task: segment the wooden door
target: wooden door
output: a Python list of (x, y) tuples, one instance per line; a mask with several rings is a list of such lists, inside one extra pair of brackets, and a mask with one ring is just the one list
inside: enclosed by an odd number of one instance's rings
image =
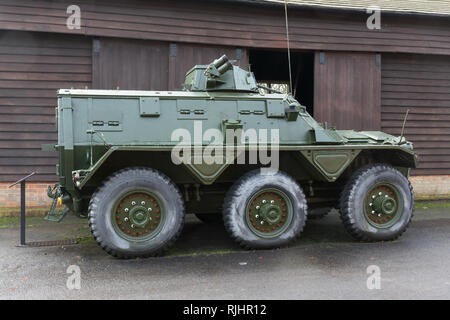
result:
[(380, 106), (381, 79), (380, 64), (380, 60), (376, 53), (332, 52), (316, 52), (315, 56), (314, 107), (314, 115), (315, 119), (321, 122), (327, 122), (338, 129), (373, 130), (380, 130)]

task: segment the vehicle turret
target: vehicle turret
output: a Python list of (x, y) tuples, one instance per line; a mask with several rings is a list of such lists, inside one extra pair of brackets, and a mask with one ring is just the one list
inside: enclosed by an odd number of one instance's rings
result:
[(254, 74), (239, 67), (234, 65), (227, 57), (225, 54), (208, 65), (197, 65), (187, 72), (184, 85), (184, 89), (188, 91), (229, 91), (252, 92), (258, 92), (258, 86)]

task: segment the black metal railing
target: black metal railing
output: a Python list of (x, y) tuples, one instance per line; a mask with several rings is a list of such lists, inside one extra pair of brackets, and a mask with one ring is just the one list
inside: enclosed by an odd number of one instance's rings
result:
[(20, 204), (21, 208), (20, 219), (20, 245), (25, 247), (26, 243), (26, 233), (25, 235), (26, 227), (26, 180), (35, 175), (36, 173), (37, 172), (32, 172), (32, 173), (22, 178), (11, 185), (8, 187), (11, 188), (15, 186), (20, 183)]

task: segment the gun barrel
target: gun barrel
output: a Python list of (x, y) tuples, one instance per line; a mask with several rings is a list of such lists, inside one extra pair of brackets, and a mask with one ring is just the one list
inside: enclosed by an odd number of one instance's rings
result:
[(229, 61), (227, 61), (227, 62), (220, 66), (217, 70), (220, 74), (223, 74), (229, 70), (233, 68), (233, 64)]
[(218, 69), (219, 68), (226, 63), (230, 61), (229, 60), (227, 56), (225, 55), (223, 55), (223, 56), (215, 60), (214, 60), (212, 64)]

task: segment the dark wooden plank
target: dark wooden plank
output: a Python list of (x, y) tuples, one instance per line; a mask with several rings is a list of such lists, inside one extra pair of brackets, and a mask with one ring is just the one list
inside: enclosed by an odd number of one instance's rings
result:
[(0, 71), (13, 71), (20, 72), (18, 71), (27, 72), (44, 72), (44, 73), (48, 72), (69, 73), (78, 73), (91, 74), (91, 65), (89, 64), (82, 65), (78, 64), (47, 64), (41, 63), (43, 64), (35, 63), (8, 63), (0, 62)]
[(0, 157), (0, 166), (37, 166), (35, 165), (42, 166), (52, 166), (54, 169), (57, 162), (57, 158), (53, 157), (43, 158), (45, 157), (40, 157), (26, 158), (22, 157), (18, 158), (12, 158)]

